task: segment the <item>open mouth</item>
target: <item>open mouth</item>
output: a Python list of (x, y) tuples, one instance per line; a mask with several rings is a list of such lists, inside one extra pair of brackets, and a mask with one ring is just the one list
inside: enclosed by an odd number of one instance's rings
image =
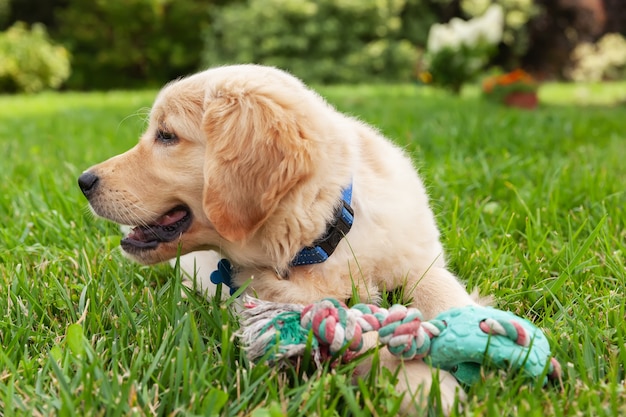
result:
[(168, 212), (156, 220), (155, 223), (147, 226), (135, 226), (125, 238), (121, 240), (121, 245), (124, 250), (128, 252), (134, 252), (155, 249), (160, 243), (173, 241), (177, 239), (190, 227), (192, 220), (191, 211), (186, 207), (182, 206), (178, 206)]

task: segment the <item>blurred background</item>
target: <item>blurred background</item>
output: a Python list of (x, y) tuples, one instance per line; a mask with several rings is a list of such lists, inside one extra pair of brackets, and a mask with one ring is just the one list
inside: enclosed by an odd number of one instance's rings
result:
[[(0, 93), (34, 92), (46, 89), (94, 90), (157, 87), (172, 79), (207, 67), (231, 63), (250, 62), (274, 65), (290, 71), (310, 83), (432, 82), (449, 88), (433, 66), (433, 54), (428, 52), (429, 38), (433, 25), (450, 22), (469, 22), (482, 16), (490, 6), (499, 5), (503, 15), (501, 33), (490, 50), (483, 53), (480, 63), (468, 56), (466, 61), (478, 70), (464, 75), (460, 84), (472, 81), (481, 74), (492, 71), (507, 72), (522, 68), (538, 80), (597, 81), (623, 79), (626, 73), (626, 9), (622, 0), (196, 0), (0, 0)], [(445, 62), (461, 55), (451, 42)], [(470, 36), (465, 32), (456, 36)]]

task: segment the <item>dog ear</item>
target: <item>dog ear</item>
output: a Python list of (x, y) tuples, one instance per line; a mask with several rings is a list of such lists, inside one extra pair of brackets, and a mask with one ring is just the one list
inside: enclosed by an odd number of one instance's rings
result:
[(288, 104), (278, 102), (267, 94), (258, 92), (222, 93), (207, 102), (203, 119), (203, 129), (207, 137), (203, 202), (205, 213), (220, 235), (230, 241), (241, 241), (251, 236), (273, 212), (286, 193), (309, 175), (311, 169), (310, 140), (306, 136), (295, 111), (288, 108)]

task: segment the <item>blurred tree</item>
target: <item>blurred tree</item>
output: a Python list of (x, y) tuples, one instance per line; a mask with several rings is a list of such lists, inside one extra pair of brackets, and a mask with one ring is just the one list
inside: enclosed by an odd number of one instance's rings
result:
[(616, 32), (621, 34), (626, 35), (626, 8), (623, 0), (604, 0), (605, 9), (606, 17), (606, 24), (604, 28), (604, 33)]
[(541, 12), (529, 22), (530, 40), (530, 47), (522, 59), (523, 65), (544, 78), (564, 78), (566, 70), (570, 62), (571, 53), (579, 42), (592, 41), (602, 34), (604, 23), (604, 9), (602, 5), (602, 0), (535, 0), (541, 8)]
[[(8, 17), (6, 22), (4, 22), (5, 26), (0, 26), (0, 29), (4, 29), (17, 21), (21, 21), (29, 24), (36, 23), (43, 23), (49, 30), (53, 30), (55, 26), (55, 10), (66, 7), (70, 0), (0, 0), (0, 10), (3, 2), (7, 3), (9, 11)], [(3, 23), (0, 19), (0, 25)]]
[(124, 88), (159, 85), (170, 79), (195, 71), (202, 66), (239, 62), (255, 62), (281, 66), (310, 81), (327, 82), (352, 82), (376, 80), (407, 80), (413, 76), (417, 55), (425, 45), (430, 26), (437, 22), (447, 22), (453, 17), (469, 17), (492, 2), (505, 6), (509, 27), (493, 63), (509, 69), (520, 65), (547, 77), (562, 76), (574, 46), (583, 41), (595, 41), (606, 31), (626, 33), (626, 11), (623, 0), (0, 0), (0, 31), (20, 20), (30, 24), (37, 22), (45, 24), (52, 39), (62, 42), (72, 53), (72, 75), (66, 85), (71, 88), (89, 89)]
[(213, 2), (206, 0), (68, 0), (67, 7), (58, 10), (56, 35), (71, 50), (73, 71), (67, 85), (71, 88), (86, 89), (129, 88), (139, 86), (155, 86), (197, 70), (199, 66), (203, 43), (202, 34), (208, 25), (209, 8)]
[(206, 34), (206, 41), (203, 59), (206, 66), (228, 63), (253, 62), (277, 66), (288, 70), (308, 81), (328, 83), (380, 80), (407, 81), (413, 76), (418, 54), (417, 45), (425, 45), (429, 28), (454, 1), (450, 0), (250, 0), (214, 9), (213, 22)]
[(6, 29), (8, 21), (9, 21), (10, 9), (10, 1), (8, 0), (0, 0), (0, 31)]
[(461, 11), (460, 0), (407, 0), (404, 5), (400, 13), (400, 18), (402, 23), (398, 38), (407, 39), (417, 46), (426, 46), (429, 30), (432, 23), (448, 22), (452, 18), (461, 15)]

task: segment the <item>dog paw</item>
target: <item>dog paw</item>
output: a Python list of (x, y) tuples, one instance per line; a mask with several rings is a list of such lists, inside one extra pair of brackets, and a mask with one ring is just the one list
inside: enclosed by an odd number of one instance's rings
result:
[[(466, 394), (455, 378), (450, 373), (443, 371), (439, 371), (439, 395), (441, 411), (441, 414), (448, 416), (458, 403), (463, 403), (466, 399)], [(439, 402), (435, 403), (439, 405)]]
[(465, 400), (465, 393), (457, 381), (450, 373), (440, 370), (434, 370), (424, 363), (420, 361), (404, 362), (404, 370), (399, 373), (398, 378), (397, 391), (405, 393), (403, 400), (402, 407), (404, 414), (412, 416), (418, 415), (419, 416), (428, 414), (428, 407), (434, 407), (437, 415), (449, 416), (457, 405), (457, 402), (461, 402)]
[[(210, 273), (215, 270), (220, 257), (216, 252), (210, 251), (201, 251), (180, 256), (178, 261), (182, 272), (182, 284), (186, 287), (197, 292), (208, 299), (212, 298), (215, 294), (217, 286), (210, 281)], [(177, 260), (171, 260), (170, 264), (175, 267)], [(228, 297), (228, 290), (226, 294), (222, 294), (223, 299)]]

